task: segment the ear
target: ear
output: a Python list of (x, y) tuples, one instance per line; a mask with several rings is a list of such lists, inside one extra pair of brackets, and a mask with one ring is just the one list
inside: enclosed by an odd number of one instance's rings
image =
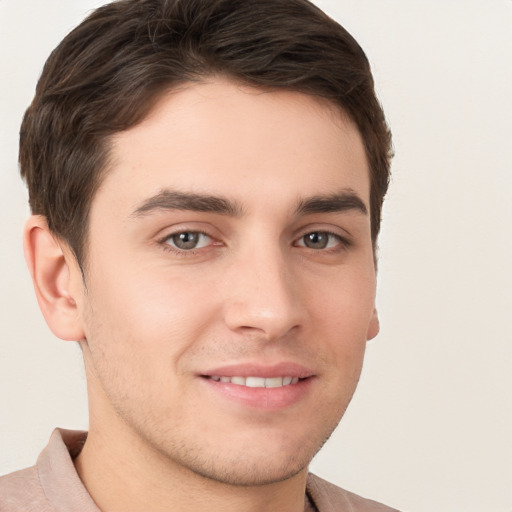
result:
[(379, 320), (378, 316), (377, 309), (374, 307), (368, 328), (367, 335), (367, 339), (368, 341), (376, 337), (379, 332), (380, 328)]
[(25, 226), (24, 235), (24, 249), (25, 257), (32, 279), (39, 306), (48, 325), (54, 334), (64, 340), (77, 341), (85, 338), (75, 297), (83, 291), (83, 286), (81, 273), (73, 253), (63, 242), (58, 240), (49, 230), (45, 217), (36, 215), (29, 218)]

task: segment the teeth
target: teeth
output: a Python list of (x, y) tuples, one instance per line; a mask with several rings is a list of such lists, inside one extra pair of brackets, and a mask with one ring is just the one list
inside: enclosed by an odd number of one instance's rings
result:
[(299, 381), (299, 377), (290, 377), (292, 376), (267, 378), (248, 376), (250, 377), (235, 376), (231, 377), (217, 376), (211, 376), (210, 379), (217, 382), (230, 383), (243, 386), (255, 388), (276, 388), (293, 384), (297, 384)]
[(250, 387), (265, 387), (265, 378), (253, 377), (247, 377), (245, 382), (245, 386)]
[(283, 378), (281, 377), (277, 377), (273, 378), (269, 378), (265, 379), (265, 387), (269, 388), (273, 388), (282, 387), (283, 385)]

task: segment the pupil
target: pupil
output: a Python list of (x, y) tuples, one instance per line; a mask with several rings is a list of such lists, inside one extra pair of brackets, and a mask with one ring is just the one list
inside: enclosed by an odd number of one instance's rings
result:
[(311, 233), (305, 236), (305, 245), (308, 247), (317, 249), (326, 248), (328, 241), (328, 236), (324, 233)]
[(190, 249), (194, 248), (197, 244), (199, 235), (197, 233), (193, 233), (187, 232), (189, 233), (181, 233), (173, 237), (173, 241), (178, 248), (183, 249)]

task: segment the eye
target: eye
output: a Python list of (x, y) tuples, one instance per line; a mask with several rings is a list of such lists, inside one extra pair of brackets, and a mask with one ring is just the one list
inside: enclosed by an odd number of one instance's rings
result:
[(297, 241), (297, 246), (305, 247), (318, 250), (334, 248), (343, 243), (343, 239), (338, 235), (328, 232), (322, 231), (318, 231), (305, 234)]
[(178, 250), (186, 251), (203, 248), (209, 245), (213, 241), (210, 237), (204, 233), (191, 231), (187, 231), (185, 232), (175, 233), (166, 238), (164, 242)]

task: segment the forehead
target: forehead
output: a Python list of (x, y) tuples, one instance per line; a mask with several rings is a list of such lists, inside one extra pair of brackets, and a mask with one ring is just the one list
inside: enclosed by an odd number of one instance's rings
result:
[(220, 79), (215, 81), (185, 85), (164, 95), (145, 119), (135, 127), (115, 135), (112, 139), (110, 169), (93, 202), (101, 201), (102, 197), (128, 208), (148, 197), (167, 189), (232, 197), (239, 202), (289, 200), (346, 189), (356, 190), (368, 207), (369, 199), (369, 173), (363, 142), (355, 125), (338, 107), (323, 99), (288, 90), (266, 91)]

